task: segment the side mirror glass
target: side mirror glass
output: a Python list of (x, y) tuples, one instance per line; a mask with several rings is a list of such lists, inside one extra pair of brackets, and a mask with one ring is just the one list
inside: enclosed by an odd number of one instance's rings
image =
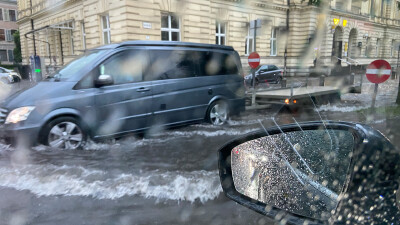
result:
[(294, 214), (321, 220), (328, 220), (338, 203), (338, 197), (344, 187), (350, 164), (354, 145), (354, 138), (351, 132), (343, 130), (317, 129), (319, 130), (310, 130), (296, 131), (276, 134), (259, 138), (242, 143), (233, 149), (231, 159), (233, 182), (237, 191), (241, 194), (255, 200), (284, 210)]
[(96, 81), (95, 82), (95, 86), (98, 87), (106, 86), (114, 84), (114, 82), (112, 76), (108, 75), (100, 75)]
[(326, 223), (351, 224), (396, 224), (400, 219), (398, 194), (400, 176), (399, 167), (400, 153), (381, 133), (366, 125), (343, 122), (325, 121), (292, 124), (264, 129), (231, 141), (219, 150), (219, 172), (222, 188), (227, 197), (255, 211), (284, 224), (322, 224)]

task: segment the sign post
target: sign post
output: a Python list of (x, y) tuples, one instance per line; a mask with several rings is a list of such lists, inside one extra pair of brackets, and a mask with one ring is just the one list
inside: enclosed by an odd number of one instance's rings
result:
[(371, 106), (372, 109), (374, 109), (378, 90), (378, 86), (379, 84), (384, 82), (390, 78), (391, 74), (391, 67), (389, 63), (387, 61), (383, 60), (375, 60), (368, 66), (366, 72), (366, 76), (367, 78), (370, 82), (375, 84), (373, 96)]
[(251, 68), (252, 76), (252, 98), (251, 105), (254, 106), (255, 106), (256, 95), (255, 90), (255, 71), (258, 66), (259, 66), (260, 62), (260, 57), (258, 53), (257, 52), (252, 52), (249, 56), (248, 58), (248, 62)]

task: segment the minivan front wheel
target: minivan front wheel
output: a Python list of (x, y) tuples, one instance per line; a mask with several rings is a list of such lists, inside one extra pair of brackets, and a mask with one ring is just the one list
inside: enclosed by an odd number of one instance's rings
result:
[(224, 125), (222, 124), (226, 123), (229, 118), (229, 106), (227, 102), (219, 100), (220, 101), (213, 102), (210, 106), (207, 112), (207, 119), (211, 124), (219, 126), (220, 125)]
[(45, 144), (53, 148), (66, 149), (77, 149), (83, 147), (86, 141), (86, 137), (87, 137), (78, 120), (72, 117), (60, 117), (50, 122), (47, 126), (45, 130), (45, 134), (47, 135), (45, 140)]

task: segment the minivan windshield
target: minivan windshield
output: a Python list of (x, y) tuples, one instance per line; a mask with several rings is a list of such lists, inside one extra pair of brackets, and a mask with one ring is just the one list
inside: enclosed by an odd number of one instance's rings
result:
[(48, 76), (48, 78), (65, 79), (70, 77), (77, 73), (79, 71), (91, 64), (100, 54), (104, 53), (104, 50), (92, 50), (94, 51), (89, 51), (84, 54), (80, 57), (72, 61), (65, 66)]

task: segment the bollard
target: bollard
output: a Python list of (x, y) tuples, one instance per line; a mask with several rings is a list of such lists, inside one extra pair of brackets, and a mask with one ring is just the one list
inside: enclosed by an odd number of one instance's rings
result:
[(287, 79), (285, 78), (281, 80), (281, 88), (286, 88), (287, 84)]
[(320, 78), (319, 82), (319, 86), (325, 86), (325, 75), (321, 75)]
[(349, 85), (354, 85), (355, 81), (355, 74), (353, 73), (351, 73), (350, 78)]

